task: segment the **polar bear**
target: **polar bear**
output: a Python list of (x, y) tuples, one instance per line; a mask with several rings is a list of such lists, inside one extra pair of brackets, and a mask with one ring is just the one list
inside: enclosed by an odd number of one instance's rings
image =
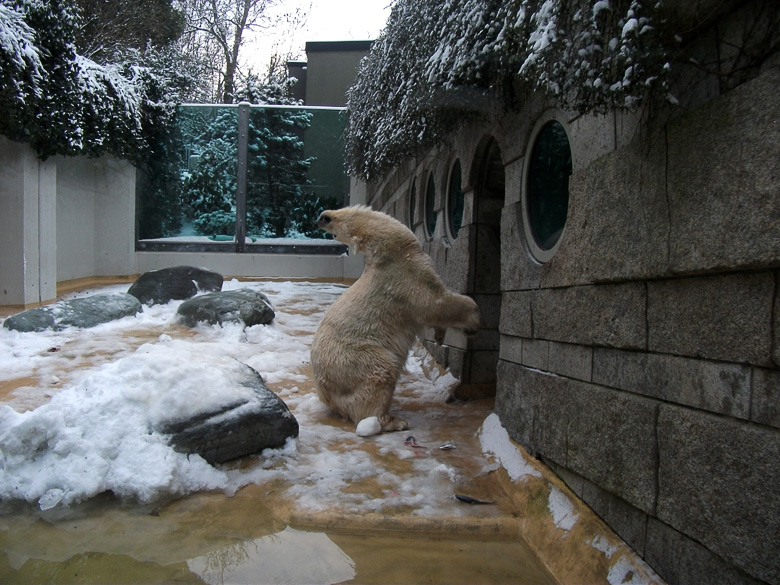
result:
[(434, 270), (431, 259), (422, 249), (415, 235), (403, 224), (388, 215), (361, 205), (321, 212), (317, 226), (349, 246), (353, 254), (362, 252), (365, 256), (365, 267), (362, 275), (327, 311), (313, 339), (311, 361), (317, 391), (322, 401), (335, 412), (355, 423), (370, 419), (375, 428), (366, 432), (357, 429), (359, 434), (408, 429), (408, 422), (389, 413), (397, 380), (417, 335), (426, 327), (434, 327), (437, 342), (441, 343), (447, 327), (463, 328), (467, 334), (475, 334), (480, 324), (479, 309), (472, 298), (448, 291)]

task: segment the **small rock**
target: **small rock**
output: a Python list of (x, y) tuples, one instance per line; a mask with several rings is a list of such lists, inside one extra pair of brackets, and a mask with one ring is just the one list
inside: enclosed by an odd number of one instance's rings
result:
[(205, 269), (189, 266), (178, 266), (144, 273), (129, 287), (128, 294), (135, 296), (142, 303), (147, 305), (164, 304), (174, 300), (181, 300), (188, 299), (203, 291), (209, 292), (220, 291), (224, 279), (222, 275)]
[[(57, 302), (53, 304), (28, 310), (12, 316), (5, 320), (3, 326), (8, 329), (25, 332), (39, 332), (47, 330), (59, 331), (68, 327), (76, 327), (87, 328), (136, 314), (142, 310), (141, 304), (135, 297), (128, 294), (120, 293), (116, 294), (100, 294), (92, 296)], [(49, 351), (58, 351), (57, 347)]]
[(192, 328), (202, 321), (209, 324), (222, 324), (228, 322), (242, 322), (247, 326), (270, 323), (274, 319), (275, 315), (272, 304), (264, 294), (250, 289), (237, 289), (239, 290), (216, 292), (202, 295), (188, 300), (181, 304), (177, 311), (178, 321)]

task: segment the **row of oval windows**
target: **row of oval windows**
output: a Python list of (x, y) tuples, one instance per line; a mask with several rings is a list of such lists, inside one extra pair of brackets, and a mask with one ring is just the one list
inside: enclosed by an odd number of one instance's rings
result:
[[(526, 238), (531, 253), (537, 261), (544, 262), (550, 259), (557, 249), (566, 223), (569, 196), (568, 181), (572, 171), (572, 154), (566, 130), (560, 122), (553, 119), (542, 124), (535, 135), (527, 162), (522, 209)], [(464, 212), (464, 194), (461, 188), (462, 173), (460, 161), (456, 159), (450, 172), (446, 204), (447, 231), (453, 239), (457, 238)], [(436, 190), (434, 176), (430, 172), (425, 188), (423, 221), (426, 237), (432, 239), (438, 219), (435, 210)], [(410, 209), (409, 225), (414, 226), (414, 210), (416, 206), (416, 182), (413, 181), (410, 193)]]

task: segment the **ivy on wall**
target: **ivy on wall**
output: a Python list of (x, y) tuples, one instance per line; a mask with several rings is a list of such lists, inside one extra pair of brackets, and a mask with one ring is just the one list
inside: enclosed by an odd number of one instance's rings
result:
[(508, 108), (517, 106), (522, 95), (537, 90), (555, 98), (562, 106), (578, 112), (602, 112), (615, 107), (637, 107), (650, 92), (665, 92), (668, 61), (660, 23), (662, 19), (660, 2), (635, 0), (444, 0), (396, 0), (386, 28), (363, 63), (349, 97), (346, 137), (349, 172), (369, 180), (421, 149), (434, 145), (467, 115), (478, 112), (487, 95), (498, 96)]

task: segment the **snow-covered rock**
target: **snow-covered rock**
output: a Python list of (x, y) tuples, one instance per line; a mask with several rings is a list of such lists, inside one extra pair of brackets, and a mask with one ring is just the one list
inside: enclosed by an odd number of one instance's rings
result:
[(221, 290), (224, 278), (221, 274), (201, 268), (189, 266), (178, 266), (147, 272), (141, 275), (128, 290), (128, 294), (135, 296), (142, 303), (149, 305), (168, 303), (172, 300), (182, 300), (191, 298), (200, 291), (212, 292)]
[(24, 332), (38, 332), (48, 330), (60, 331), (68, 327), (87, 328), (118, 319), (136, 314), (142, 310), (141, 303), (132, 295), (120, 293), (114, 294), (100, 294), (89, 297), (60, 301), (53, 304), (24, 311), (6, 319), (3, 325), (7, 329)]
[(220, 291), (197, 296), (182, 303), (177, 310), (178, 321), (186, 325), (193, 327), (199, 323), (218, 324), (229, 322), (238, 322), (250, 326), (269, 323), (274, 320), (275, 315), (273, 307), (267, 296), (260, 292), (249, 289), (240, 289), (228, 291)]

